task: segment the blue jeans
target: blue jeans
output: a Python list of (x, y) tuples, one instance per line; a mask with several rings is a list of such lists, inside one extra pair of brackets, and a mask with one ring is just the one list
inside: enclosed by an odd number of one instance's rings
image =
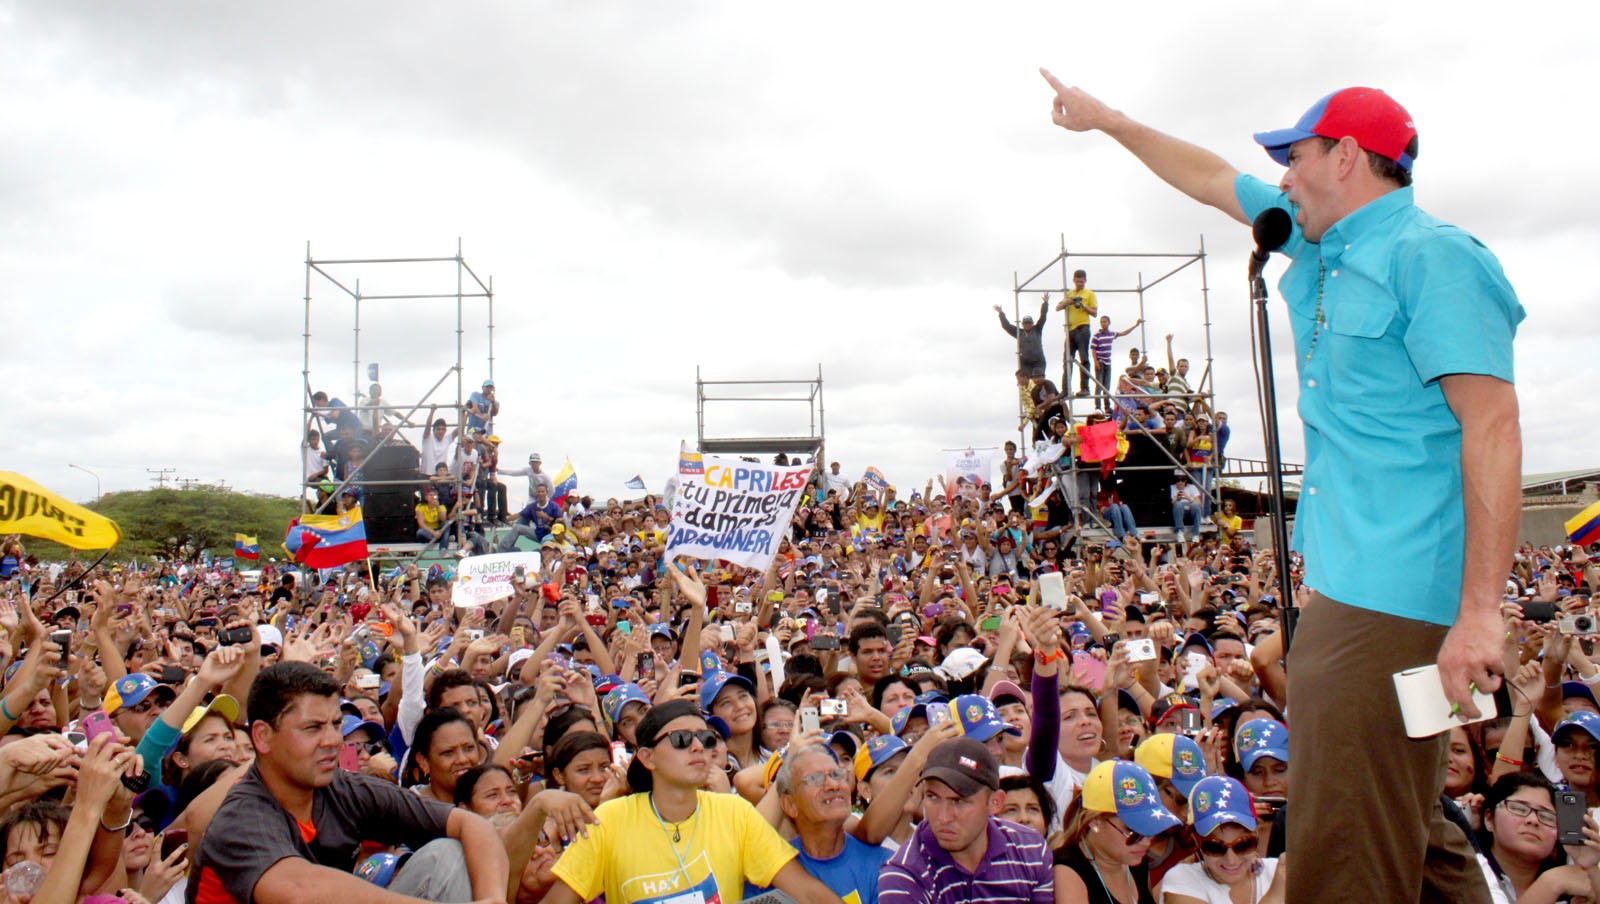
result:
[(1199, 534), (1202, 505), (1186, 499), (1180, 498), (1173, 502), (1173, 518), (1175, 531), (1181, 534), (1186, 521), (1190, 524), (1193, 533)]
[(447, 548), (449, 541), (449, 529), (442, 529), (436, 539), (430, 536), (427, 532), (419, 528), (417, 532), (417, 542), (424, 544), (435, 543), (441, 549)]
[(1136, 528), (1134, 518), (1130, 508), (1124, 503), (1117, 502), (1110, 505), (1102, 511), (1102, 515), (1110, 522), (1114, 536), (1120, 538), (1136, 533)]

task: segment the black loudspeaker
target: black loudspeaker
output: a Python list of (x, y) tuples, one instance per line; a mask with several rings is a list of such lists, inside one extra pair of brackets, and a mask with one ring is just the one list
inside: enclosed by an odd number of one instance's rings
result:
[(369, 543), (402, 543), (415, 541), (415, 507), (418, 503), (417, 495), (407, 486), (368, 486), (366, 490), (363, 508), (363, 515)]
[(1172, 526), (1171, 490), (1176, 467), (1164, 451), (1160, 438), (1140, 433), (1133, 432), (1128, 434), (1130, 444), (1129, 453), (1123, 461), (1118, 463), (1114, 473), (1119, 480), (1118, 496), (1132, 511), (1136, 525), (1142, 529)]
[(376, 448), (365, 460), (363, 467), (363, 473), (367, 480), (400, 480), (419, 477), (420, 455), (417, 449), (407, 444), (395, 443), (391, 442)]

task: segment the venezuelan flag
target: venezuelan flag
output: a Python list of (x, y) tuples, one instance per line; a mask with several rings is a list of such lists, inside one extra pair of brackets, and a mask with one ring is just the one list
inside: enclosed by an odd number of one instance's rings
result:
[(1570, 543), (1586, 546), (1600, 541), (1600, 502), (1595, 502), (1564, 523)]
[(258, 538), (240, 533), (235, 534), (235, 557), (250, 560), (258, 560), (260, 556)]
[(577, 477), (572, 464), (568, 458), (554, 479), (552, 499), (559, 505), (563, 503), (566, 498), (577, 490)]
[(357, 506), (343, 514), (321, 515), (303, 515), (292, 521), (283, 546), (297, 562), (313, 568), (330, 568), (366, 558), (369, 553), (361, 508)]

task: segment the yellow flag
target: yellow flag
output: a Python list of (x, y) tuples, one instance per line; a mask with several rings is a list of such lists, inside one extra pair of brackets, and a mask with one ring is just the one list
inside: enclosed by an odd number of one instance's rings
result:
[(71, 502), (18, 474), (0, 471), (0, 533), (18, 533), (50, 540), (78, 549), (111, 549), (121, 539), (120, 529), (113, 521), (82, 506)]

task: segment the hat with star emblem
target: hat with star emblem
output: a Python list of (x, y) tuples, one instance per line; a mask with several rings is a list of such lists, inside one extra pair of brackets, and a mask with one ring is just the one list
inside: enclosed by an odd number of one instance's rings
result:
[(1235, 824), (1254, 831), (1257, 827), (1251, 796), (1241, 782), (1231, 777), (1219, 775), (1206, 777), (1196, 784), (1190, 797), (1190, 818), (1196, 833), (1202, 837), (1210, 835), (1217, 827), (1227, 824)]
[(1257, 760), (1267, 756), (1288, 763), (1289, 730), (1283, 723), (1272, 719), (1254, 719), (1239, 726), (1235, 735), (1235, 752), (1241, 766), (1245, 771), (1249, 771)]
[(1145, 836), (1155, 836), (1181, 825), (1180, 820), (1165, 807), (1153, 778), (1147, 770), (1133, 762), (1122, 760), (1109, 760), (1097, 764), (1088, 775), (1082, 788), (1082, 806), (1087, 810), (1115, 815), (1132, 831)]

